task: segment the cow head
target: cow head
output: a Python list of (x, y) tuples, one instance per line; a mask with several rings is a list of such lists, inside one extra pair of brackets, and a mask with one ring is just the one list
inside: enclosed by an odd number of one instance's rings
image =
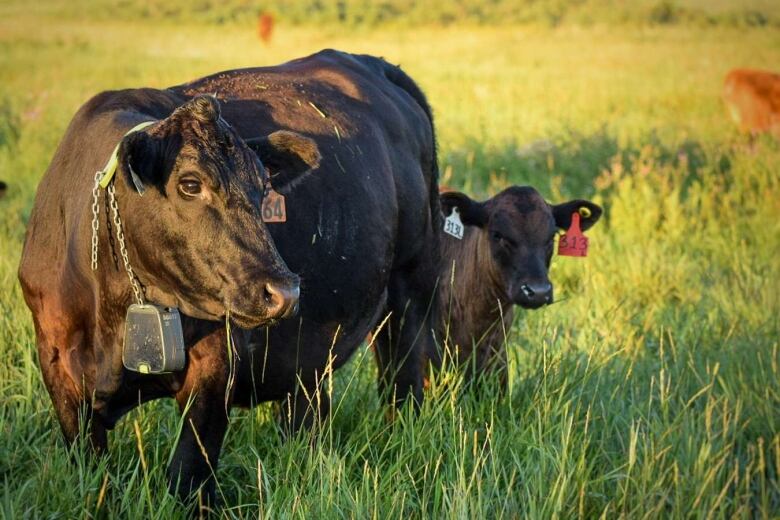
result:
[(567, 229), (571, 223), (571, 214), (583, 207), (590, 209), (590, 216), (581, 218), (581, 230), (586, 230), (597, 222), (602, 212), (600, 207), (586, 200), (575, 200), (557, 205), (549, 205), (534, 188), (513, 186), (484, 202), (476, 202), (463, 193), (453, 192), (442, 193), (440, 197), (444, 213), (449, 214), (456, 206), (464, 225), (476, 227), (484, 240), (479, 244), (489, 244), (492, 266), (483, 266), (494, 270), (502, 291), (508, 300), (525, 308), (536, 308), (553, 302), (553, 287), (548, 277), (548, 271), (553, 253), (554, 237), (558, 229)]
[[(264, 190), (265, 170), (256, 155), (221, 117), (217, 99), (199, 95), (178, 108), (168, 117), (145, 129), (125, 136), (119, 149), (119, 177), (116, 182), (120, 208), (132, 262), (152, 301), (159, 304), (179, 307), (184, 313), (197, 318), (217, 320), (230, 311), (231, 318), (242, 327), (254, 327), (291, 315), (297, 308), (299, 281), (282, 260), (261, 217), (260, 209)], [(288, 183), (311, 168), (291, 169), (280, 184)]]

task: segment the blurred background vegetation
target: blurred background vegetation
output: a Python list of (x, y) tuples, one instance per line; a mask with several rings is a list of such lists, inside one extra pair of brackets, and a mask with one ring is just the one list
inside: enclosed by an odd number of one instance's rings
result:
[(739, 2), (724, 0), (451, 0), (430, 1), (406, 0), (268, 0), (262, 1), (244, 0), (75, 0), (66, 3), (53, 0), (40, 0), (31, 5), (18, 4), (19, 8), (57, 16), (85, 16), (109, 19), (117, 17), (161, 21), (198, 22), (220, 24), (253, 20), (260, 11), (271, 13), (281, 22), (298, 25), (336, 24), (348, 27), (375, 27), (381, 25), (445, 25), (460, 24), (487, 25), (538, 24), (548, 26), (571, 24), (584, 26), (603, 25), (679, 25), (752, 27), (757, 26), (780, 26), (780, 3), (773, 0), (746, 0)]

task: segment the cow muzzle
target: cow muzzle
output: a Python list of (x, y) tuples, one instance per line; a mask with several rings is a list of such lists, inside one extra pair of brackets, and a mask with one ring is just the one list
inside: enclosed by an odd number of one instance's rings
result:
[(523, 308), (534, 309), (553, 303), (553, 285), (549, 282), (529, 282), (520, 285), (514, 299), (515, 303)]
[(290, 281), (272, 281), (260, 282), (252, 286), (251, 294), (244, 293), (228, 300), (233, 303), (228, 304), (231, 318), (240, 327), (248, 329), (264, 326), (273, 325), (276, 321), (294, 316), (297, 312), (299, 307), (300, 287), (297, 278)]

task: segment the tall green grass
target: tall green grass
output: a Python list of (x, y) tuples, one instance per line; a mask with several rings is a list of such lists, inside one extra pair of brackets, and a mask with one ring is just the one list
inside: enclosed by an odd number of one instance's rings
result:
[(16, 268), (35, 188), (72, 114), (89, 96), (103, 89), (145, 85), (163, 87), (222, 69), (284, 61), (326, 47), (382, 55), (405, 68), (426, 90), (437, 117), (443, 182), (484, 197), (510, 184), (532, 184), (552, 201), (588, 196), (606, 207), (605, 219), (592, 230), (588, 259), (555, 258), (551, 274), (559, 303), (535, 312), (521, 312), (509, 337), (511, 392), (505, 397), (464, 387), (449, 371), (435, 381), (418, 418), (405, 413), (389, 424), (376, 395), (372, 354), (364, 349), (334, 377), (334, 414), (315, 437), (303, 434), (285, 441), (277, 430), (273, 405), (234, 411), (217, 476), (223, 516), (277, 518), (673, 517), (768, 518), (780, 516), (780, 335), (778, 287), (780, 276), (780, 145), (766, 137), (752, 144), (733, 129), (718, 98), (724, 72), (737, 65), (768, 67), (780, 63), (780, 38), (770, 30), (662, 28), (628, 29), (451, 28), (384, 29), (352, 35), (327, 29), (282, 27), (269, 47), (258, 44), (250, 25), (211, 26), (165, 21), (156, 24), (91, 17), (77, 20), (12, 9), (0, 22), (0, 177), (11, 185), (0, 207), (0, 512), (6, 518), (171, 518), (185, 515), (166, 491), (164, 472), (180, 422), (172, 401), (158, 401), (131, 412), (110, 436), (110, 456), (93, 465), (78, 451), (66, 451), (38, 370), (31, 321), (16, 280)]

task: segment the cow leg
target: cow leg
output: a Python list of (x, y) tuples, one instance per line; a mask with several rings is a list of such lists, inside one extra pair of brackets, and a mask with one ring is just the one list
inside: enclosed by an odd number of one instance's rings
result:
[(506, 350), (502, 342), (500, 345), (494, 346), (486, 367), (486, 373), (494, 375), (498, 378), (497, 382), (499, 391), (502, 395), (506, 395), (508, 390), (508, 362)]
[(51, 330), (44, 330), (36, 320), (37, 347), (42, 376), (53, 405), (65, 441), (68, 446), (75, 444), (83, 432), (89, 432), (89, 446), (97, 453), (105, 453), (107, 449), (107, 436), (105, 427), (93, 416), (93, 410), (84, 393), (83, 382), (75, 382), (69, 358), (69, 348), (81, 349), (84, 345), (71, 345), (74, 341), (78, 343), (83, 337), (83, 332), (69, 330), (61, 325)]
[(479, 394), (486, 392), (485, 384), (489, 378), (497, 378), (498, 389), (501, 395), (505, 395), (508, 388), (508, 366), (507, 353), (502, 341), (497, 344), (480, 346), (474, 353), (474, 355), (467, 362), (465, 373), (466, 382), (470, 383), (476, 393)]
[(218, 329), (195, 344), (188, 352), (188, 364), (182, 385), (175, 397), (184, 416), (181, 434), (168, 470), (169, 490), (185, 501), (200, 490), (204, 503), (213, 504), (215, 497), (215, 474), (223, 440), (227, 428), (229, 407), (226, 411), (226, 397), (228, 389), (229, 369), (226, 334), (224, 330)]
[(310, 430), (323, 422), (327, 417), (330, 411), (330, 401), (328, 395), (320, 385), (313, 384), (303, 387), (299, 385), (294, 394), (288, 394), (287, 399), (281, 402), (280, 418), (282, 429), (287, 435), (294, 435), (301, 429)]
[(432, 315), (435, 280), (429, 274), (435, 270), (418, 268), (408, 271), (399, 271), (392, 273), (389, 284), (387, 307), (391, 314), (385, 329), (376, 338), (376, 356), (379, 368), (379, 394), (398, 408), (410, 397), (413, 398), (415, 406), (421, 404), (423, 396), (423, 370), (426, 353), (431, 352), (433, 347), (432, 324)]

